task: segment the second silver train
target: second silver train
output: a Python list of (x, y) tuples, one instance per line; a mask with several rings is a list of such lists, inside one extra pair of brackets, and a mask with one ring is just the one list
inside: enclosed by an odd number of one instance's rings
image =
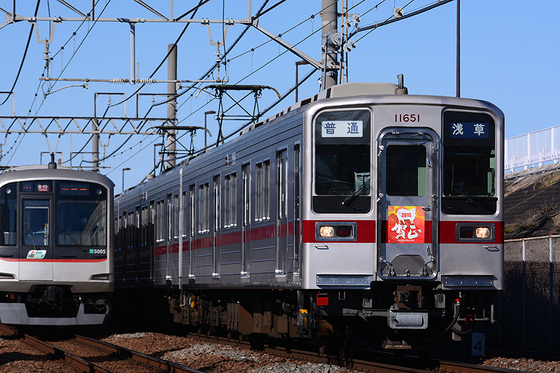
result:
[(332, 87), (310, 99), (299, 102), (270, 119), (251, 127), (238, 137), (118, 196), (115, 201), (115, 223), (117, 234), (115, 253), (116, 288), (138, 295), (159, 294), (167, 298), (175, 321), (208, 330), (222, 329), (234, 334), (261, 334), (273, 336), (296, 336), (347, 335), (349, 330), (383, 340), (386, 348), (405, 348), (422, 344), (451, 331), (458, 337), (473, 329), (476, 322), (494, 323), (493, 299), (503, 286), (503, 155), (504, 115), (498, 108), (484, 101), (446, 97), (397, 94), (395, 84), (348, 84)]

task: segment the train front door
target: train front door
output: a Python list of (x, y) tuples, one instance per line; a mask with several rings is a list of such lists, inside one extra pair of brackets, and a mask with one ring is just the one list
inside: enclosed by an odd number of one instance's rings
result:
[(20, 256), (21, 258), (19, 279), (24, 281), (29, 280), (53, 280), (53, 262), (54, 252), (52, 244), (51, 232), (52, 222), (52, 198), (37, 198), (27, 197), (21, 200), (22, 222), (22, 242)]
[(378, 245), (378, 275), (382, 278), (432, 278), (437, 272), (437, 189), (437, 134), (427, 129), (411, 128), (390, 128), (381, 133), (378, 143), (378, 169), (380, 174), (378, 180), (378, 226), (380, 239)]

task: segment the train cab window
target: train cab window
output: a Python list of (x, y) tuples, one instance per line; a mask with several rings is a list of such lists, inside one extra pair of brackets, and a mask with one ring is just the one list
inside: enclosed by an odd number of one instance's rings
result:
[(496, 185), (496, 159), (495, 136), (495, 123), (489, 115), (481, 113), (448, 112), (444, 114), (443, 179), (443, 212), (449, 214), (476, 214), (491, 215), (495, 213), (497, 208)]
[(37, 200), (32, 199), (28, 200), (23, 200), (23, 244), (29, 246), (50, 246), (49, 235), (50, 230), (49, 225), (50, 200)]
[(370, 120), (370, 112), (365, 110), (354, 110), (352, 111), (335, 111), (322, 113), (315, 119), (314, 174), (314, 187), (313, 208), (315, 212), (324, 213), (364, 213), (369, 212), (371, 205), (370, 187), (371, 183), (370, 173), (371, 163)]
[(0, 188), (0, 226), (1, 230), (0, 241), (0, 246), (12, 246), (16, 245), (16, 237), (17, 217), (16, 213), (17, 209), (17, 183), (11, 183)]
[(57, 182), (57, 188), (56, 211), (56, 240), (57, 245), (84, 246), (105, 246), (107, 242), (107, 195), (108, 193), (106, 188), (92, 183), (66, 182)]
[(386, 188), (387, 194), (395, 196), (425, 196), (427, 181), (426, 164), (426, 148), (421, 145), (391, 145), (387, 147), (386, 184)]

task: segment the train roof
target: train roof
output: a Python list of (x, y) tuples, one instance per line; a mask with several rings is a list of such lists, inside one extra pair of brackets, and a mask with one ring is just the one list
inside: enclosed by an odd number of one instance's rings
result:
[(83, 170), (75, 170), (67, 167), (61, 168), (49, 168), (48, 165), (32, 165), (30, 166), (21, 166), (4, 169), (0, 176), (0, 184), (4, 184), (8, 182), (24, 180), (56, 179), (63, 180), (74, 180), (98, 182), (109, 187), (114, 187), (114, 183), (107, 177), (96, 172)]

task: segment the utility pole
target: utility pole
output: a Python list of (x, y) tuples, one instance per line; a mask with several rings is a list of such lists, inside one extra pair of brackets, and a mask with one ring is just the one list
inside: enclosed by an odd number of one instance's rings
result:
[(322, 0), (322, 9), (321, 13), (322, 23), (322, 38), (323, 60), (322, 89), (324, 90), (332, 86), (337, 84), (338, 64), (336, 45), (340, 46), (342, 39), (342, 35), (337, 33), (337, 20), (338, 16), (337, 11), (337, 0)]
[[(177, 88), (176, 82), (177, 76), (177, 45), (171, 43), (168, 47), (169, 54), (168, 59), (168, 80), (170, 81), (168, 84), (168, 93), (167, 116), (169, 120), (169, 127), (176, 127), (177, 102), (176, 100)], [(167, 157), (166, 168), (170, 169), (176, 166), (176, 143), (177, 129), (169, 129), (167, 132), (167, 140), (166, 151)]]
[(460, 50), (461, 46), (460, 45), (460, 0), (457, 0), (457, 16), (456, 25), (457, 29), (456, 34), (457, 32), (456, 51), (456, 98), (461, 96), (460, 76), (461, 78)]

